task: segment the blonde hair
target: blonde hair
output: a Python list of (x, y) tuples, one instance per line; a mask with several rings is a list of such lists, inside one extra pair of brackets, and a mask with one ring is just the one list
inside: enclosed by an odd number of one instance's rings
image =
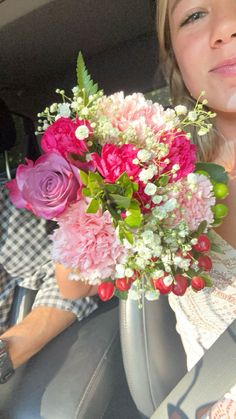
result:
[[(159, 45), (160, 57), (162, 64), (163, 73), (167, 80), (170, 88), (171, 98), (174, 105), (179, 104), (184, 104), (188, 107), (193, 107), (194, 101), (185, 85), (176, 60), (172, 47), (168, 13), (168, 6), (169, 0), (157, 0), (157, 30)], [(191, 131), (193, 141), (198, 147), (198, 156), (201, 161), (213, 161), (215, 160), (218, 147), (219, 134), (214, 126), (213, 129), (206, 135), (200, 137), (197, 133), (197, 131), (194, 127)]]

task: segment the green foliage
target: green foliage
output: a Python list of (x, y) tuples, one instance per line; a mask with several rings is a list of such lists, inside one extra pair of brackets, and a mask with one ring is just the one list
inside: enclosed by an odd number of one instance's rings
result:
[(158, 179), (157, 186), (164, 187), (169, 183), (169, 176), (167, 175), (163, 175)]
[[(106, 183), (99, 173), (89, 172), (87, 175), (84, 171), (80, 171), (81, 180), (84, 186), (82, 190), (83, 196), (92, 198), (87, 210), (86, 213), (96, 213), (101, 205), (103, 211), (108, 210), (112, 216), (115, 227), (119, 224), (120, 232), (119, 232), (121, 240), (125, 238), (131, 243), (133, 243), (133, 236), (130, 230), (138, 228), (141, 224), (142, 220), (142, 216), (139, 202), (133, 198), (133, 193), (137, 190), (138, 185), (130, 180), (126, 173), (123, 173), (114, 184)], [(127, 216), (122, 222), (120, 214), (123, 211), (129, 212)]]
[(98, 200), (94, 198), (93, 198), (87, 208), (86, 212), (89, 213), (96, 213), (98, 211), (100, 204), (100, 200)]
[(196, 170), (202, 170), (208, 173), (211, 179), (212, 179), (217, 182), (227, 184), (228, 180), (228, 176), (227, 173), (223, 167), (217, 164), (213, 163), (203, 162), (198, 162), (200, 163), (196, 163)]
[(127, 300), (128, 296), (128, 291), (122, 291), (122, 292), (117, 289), (115, 289), (114, 295), (120, 299)]
[(85, 106), (88, 102), (90, 94), (91, 95), (95, 95), (98, 91), (98, 87), (97, 83), (94, 83), (89, 74), (87, 69), (81, 52), (80, 51), (77, 60), (77, 81), (78, 85), (80, 88), (84, 93), (84, 102)]
[(79, 175), (80, 173), (80, 178), (83, 184), (83, 185), (87, 186), (88, 184), (88, 177), (87, 173), (83, 172), (85, 171), (80, 170)]
[(201, 273), (201, 277), (204, 279), (206, 287), (212, 287), (213, 283), (211, 278), (208, 274), (204, 272), (205, 273)]
[(192, 235), (193, 238), (197, 237), (201, 234), (204, 233), (207, 227), (207, 221), (202, 221), (199, 226), (197, 230)]
[(125, 225), (125, 222), (120, 220), (118, 223), (119, 238), (122, 242), (125, 238), (130, 244), (133, 244), (133, 236), (132, 232), (128, 229), (127, 225)]
[(112, 203), (116, 203), (115, 204), (118, 209), (124, 209), (129, 208), (131, 200), (129, 197), (124, 196), (112, 193), (112, 194), (109, 195)]
[(124, 220), (127, 225), (131, 228), (136, 228), (140, 227), (142, 219), (142, 216), (138, 201), (137, 201), (133, 199), (128, 210), (128, 214), (130, 214)]

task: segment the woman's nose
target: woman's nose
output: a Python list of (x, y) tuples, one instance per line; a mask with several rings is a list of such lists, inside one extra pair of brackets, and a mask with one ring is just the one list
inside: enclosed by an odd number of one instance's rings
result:
[(236, 47), (236, 0), (233, 0), (234, 4), (232, 8), (227, 7), (227, 5), (221, 9), (221, 12), (218, 11), (218, 15), (214, 17), (212, 25), (211, 41), (211, 47), (216, 48), (220, 47), (221, 45), (229, 43), (235, 37), (235, 49)]

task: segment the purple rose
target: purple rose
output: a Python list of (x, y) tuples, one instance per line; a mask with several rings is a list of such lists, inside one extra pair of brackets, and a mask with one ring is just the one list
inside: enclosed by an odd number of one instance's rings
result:
[(51, 152), (39, 157), (35, 163), (30, 160), (26, 160), (26, 165), (22, 164), (18, 166), (15, 179), (7, 183), (7, 187), (9, 190), (11, 202), (18, 208), (25, 208), (31, 211), (37, 216), (47, 219), (52, 219), (63, 213), (70, 203), (74, 202), (80, 198), (81, 187), (82, 187), (79, 176), (78, 169), (56, 152)]

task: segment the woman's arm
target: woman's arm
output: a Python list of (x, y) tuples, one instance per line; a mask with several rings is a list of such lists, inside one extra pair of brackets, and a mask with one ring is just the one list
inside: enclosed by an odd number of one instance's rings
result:
[(97, 287), (89, 284), (83, 281), (75, 280), (69, 280), (68, 277), (71, 271), (71, 269), (65, 267), (58, 263), (55, 266), (55, 270), (57, 283), (62, 297), (68, 299), (72, 299), (72, 300), (89, 296), (94, 296), (97, 292)]

